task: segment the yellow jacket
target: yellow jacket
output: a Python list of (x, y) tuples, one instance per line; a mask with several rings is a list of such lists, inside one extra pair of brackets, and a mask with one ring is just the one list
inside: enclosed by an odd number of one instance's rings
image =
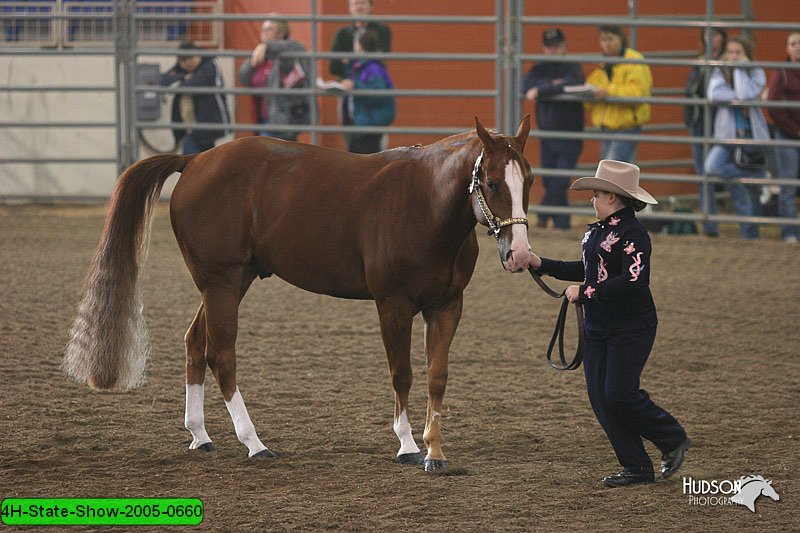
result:
[[(647, 97), (651, 95), (652, 81), (652, 75), (649, 66), (644, 64), (630, 64), (620, 63), (612, 65), (612, 75), (610, 81), (602, 63), (587, 77), (586, 82), (598, 88), (606, 88), (610, 97)], [(628, 129), (649, 122), (651, 115), (650, 104), (636, 104), (610, 103), (606, 101), (590, 101), (585, 103), (586, 109), (591, 118), (592, 125), (596, 127), (604, 127), (608, 129)], [(624, 57), (634, 59), (643, 59), (643, 55), (637, 51), (626, 47)]]

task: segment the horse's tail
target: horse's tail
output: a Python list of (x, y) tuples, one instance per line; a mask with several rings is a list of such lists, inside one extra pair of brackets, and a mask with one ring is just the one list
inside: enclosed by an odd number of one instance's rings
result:
[(128, 168), (119, 179), (111, 197), (105, 225), (85, 282), (77, 316), (71, 328), (61, 368), (67, 375), (96, 389), (135, 388), (144, 382), (145, 364), (150, 350), (138, 283), (140, 263), (146, 258), (153, 210), (166, 179), (174, 172), (181, 172), (191, 157), (169, 154), (150, 157)]

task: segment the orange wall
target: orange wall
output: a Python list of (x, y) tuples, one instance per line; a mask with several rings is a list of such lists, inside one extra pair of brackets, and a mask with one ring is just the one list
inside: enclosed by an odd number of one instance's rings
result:
[[(399, 52), (494, 53), (495, 25), (392, 23), (392, 50)], [(457, 62), (394, 60), (387, 65), (398, 88), (433, 89), (492, 89), (494, 85), (494, 65), (490, 62), (461, 61)], [(398, 97), (398, 113), (395, 126), (444, 126), (468, 129), (473, 127), (473, 116), (477, 114), (488, 127), (497, 125), (493, 100), (486, 98), (440, 98)], [(460, 0), (374, 0), (373, 15), (440, 15), (489, 16), (494, 14), (495, 1), (468, 2)], [(606, 0), (601, 3), (591, 3), (584, 0), (529, 1), (525, 5), (525, 16), (625, 16), (629, 13), (627, 0)], [(700, 50), (699, 29), (639, 28), (636, 48), (644, 53), (655, 50)], [(310, 14), (311, 0), (225, 0), (227, 13), (262, 13), (266, 11), (284, 14)], [(704, 16), (706, 0), (688, 0), (668, 2), (663, 0), (637, 0), (637, 14), (642, 17), (673, 14)], [(249, 50), (257, 43), (260, 22), (235, 22), (225, 24), (226, 48)], [(763, 60), (783, 60), (786, 31), (761, 30), (755, 34), (757, 58)], [(570, 50), (575, 53), (598, 53), (597, 30), (595, 26), (562, 26), (568, 38)], [(639, 160), (690, 159), (688, 144), (639, 144)], [(661, 88), (683, 88), (689, 67), (653, 67), (654, 85)], [(785, 19), (785, 3), (777, 0), (753, 2), (755, 21), (779, 21)], [(683, 119), (681, 106), (653, 106), (653, 123), (680, 123)], [(336, 97), (323, 96), (319, 98), (321, 124), (337, 125)], [(318, 0), (318, 13), (322, 15), (347, 15), (347, 0)], [(541, 26), (525, 26), (525, 53), (538, 53), (541, 49)], [(321, 51), (329, 50), (336, 30), (342, 23), (319, 23), (318, 43)], [(437, 136), (391, 134), (390, 146), (433, 142)], [(311, 47), (311, 23), (295, 22), (292, 26), (292, 36)], [(732, 15), (738, 12), (740, 0), (715, 0), (716, 15)], [(581, 158), (582, 163), (593, 164), (598, 158), (598, 142), (588, 141)], [(248, 97), (240, 97), (237, 103), (237, 121), (249, 121)], [(320, 137), (321, 144), (344, 149), (344, 145), (339, 134), (325, 134)], [(526, 149), (527, 158), (535, 166), (539, 165), (538, 144), (533, 138)], [(692, 186), (654, 185), (655, 193), (693, 191)], [(328, 79), (328, 61), (319, 61), (318, 72)], [(692, 173), (690, 166), (655, 171)], [(525, 102), (523, 110), (532, 113), (532, 104)], [(310, 140), (309, 135), (303, 133), (300, 140)], [(588, 73), (594, 65), (585, 65), (584, 70)], [(738, 31), (730, 28), (729, 35), (737, 35)], [(673, 135), (686, 135), (683, 129)], [(522, 74), (531, 66), (526, 63)]]

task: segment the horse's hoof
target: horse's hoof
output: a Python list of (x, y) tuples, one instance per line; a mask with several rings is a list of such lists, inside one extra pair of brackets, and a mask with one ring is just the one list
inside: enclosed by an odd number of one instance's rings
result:
[(440, 470), (447, 470), (448, 464), (446, 460), (439, 460), (425, 459), (424, 464), (424, 471), (429, 472)]
[(252, 459), (270, 459), (275, 458), (278, 456), (276, 454), (267, 448), (265, 448), (265, 449), (257, 453), (250, 457)]
[(216, 451), (217, 449), (215, 445), (211, 442), (207, 442), (197, 447), (196, 449), (201, 451), (208, 452)]
[(397, 456), (398, 463), (406, 465), (423, 465), (423, 460), (420, 452), (412, 453), (401, 454)]

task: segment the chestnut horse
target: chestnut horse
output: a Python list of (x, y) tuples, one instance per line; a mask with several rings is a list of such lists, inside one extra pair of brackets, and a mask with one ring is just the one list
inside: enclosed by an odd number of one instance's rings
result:
[[(424, 464), (426, 471), (448, 467), (441, 445), (441, 413), (447, 378), (449, 349), (462, 313), (463, 292), (473, 273), (478, 253), (475, 222), (490, 226), (496, 238), (504, 269), (522, 272), (530, 262), (526, 210), (533, 175), (522, 153), (531, 125), (526, 115), (513, 138), (488, 132), (476, 118), (476, 131), (452, 136), (430, 145), (400, 148), (369, 155), (356, 155), (327, 148), (260, 137), (243, 138), (195, 155), (157, 155), (133, 165), (120, 177), (110, 201), (106, 223), (89, 272), (62, 366), (66, 374), (97, 389), (130, 388), (141, 385), (149, 349), (138, 284), (139, 266), (146, 257), (150, 222), (164, 182), (173, 172), (182, 172), (170, 201), (171, 223), (182, 255), (201, 296), (201, 304), (185, 336), (186, 356), (186, 398), (185, 425), (193, 437), (190, 449), (214, 450), (204, 425), (204, 381), (207, 365), (218, 383), (239, 439), (248, 448), (250, 457), (276, 457), (258, 438), (237, 385), (235, 348), (239, 303), (256, 277), (277, 276), (302, 289), (335, 297), (375, 300), (395, 395), (394, 430), (400, 441), (398, 462)], [(412, 379), (410, 356), (412, 319), (420, 311), (424, 317), (429, 396), (424, 434), (427, 454), (423, 462), (406, 411)]]

